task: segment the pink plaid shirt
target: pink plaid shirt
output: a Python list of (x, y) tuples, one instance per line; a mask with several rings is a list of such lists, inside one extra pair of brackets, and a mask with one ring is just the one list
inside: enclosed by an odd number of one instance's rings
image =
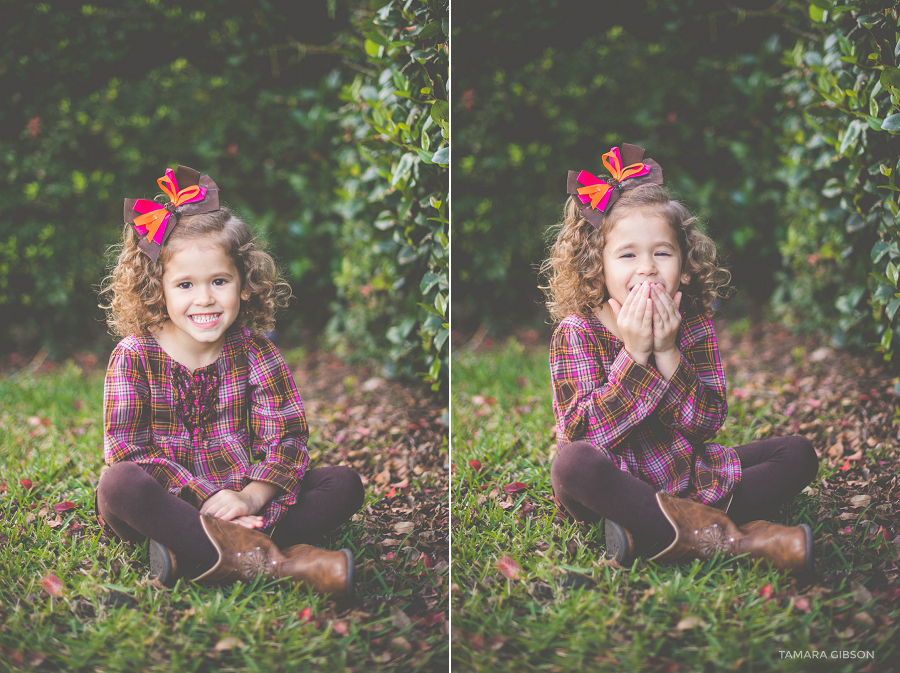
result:
[(288, 368), (276, 347), (267, 339), (244, 328), (233, 328), (227, 333), (223, 350), (216, 362), (192, 372), (166, 354), (152, 335), (130, 336), (120, 341), (111, 355), (104, 387), (104, 459), (110, 465), (123, 460), (137, 463), (173, 493), (199, 507), (209, 496), (222, 489), (239, 491), (252, 480), (276, 484), (284, 492), (272, 500), (263, 511), (264, 530), (269, 531), (297, 499), (302, 478), (309, 463), (307, 447), (308, 428), (302, 403)]
[(703, 315), (682, 311), (682, 321), (676, 343), (683, 357), (670, 381), (666, 381), (653, 366), (641, 366), (630, 357), (623, 345), (594, 315), (571, 314), (558, 325), (551, 340), (550, 359), (558, 447), (580, 440), (589, 442), (623, 470), (652, 485), (655, 489), (725, 509), (741, 478), (740, 460), (734, 449), (707, 442), (715, 436), (727, 416), (724, 371), (719, 358), (713, 323)]

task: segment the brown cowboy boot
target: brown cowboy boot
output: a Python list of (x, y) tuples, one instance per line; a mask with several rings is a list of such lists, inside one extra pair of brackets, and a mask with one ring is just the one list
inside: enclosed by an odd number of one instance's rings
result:
[(239, 580), (251, 581), (259, 575), (266, 575), (273, 579), (287, 579), (308, 584), (318, 592), (331, 595), (335, 598), (353, 598), (354, 559), (350, 550), (330, 551), (308, 545), (296, 545), (280, 550), (267, 535), (215, 517), (201, 514), (201, 522), (207, 535), (219, 553), (219, 559), (214, 566), (193, 580), (206, 583), (228, 583)]
[(807, 524), (790, 527), (764, 521), (755, 521), (738, 527), (724, 512), (698, 502), (680, 498), (664, 493), (657, 493), (657, 500), (663, 513), (675, 530), (676, 538), (669, 547), (649, 560), (663, 562), (678, 562), (712, 558), (718, 550), (729, 556), (746, 554), (752, 559), (766, 559), (778, 570), (797, 572), (811, 572), (813, 565), (813, 545), (811, 529)]

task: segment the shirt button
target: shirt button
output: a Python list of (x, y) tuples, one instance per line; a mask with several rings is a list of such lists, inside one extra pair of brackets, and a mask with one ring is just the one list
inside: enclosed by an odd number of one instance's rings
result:
[(199, 383), (200, 379), (200, 376), (195, 376), (194, 379), (194, 381), (198, 381)]
[(199, 400), (195, 400), (194, 404), (195, 406), (199, 406)]
[(200, 428), (195, 428), (194, 431), (194, 435), (199, 435), (201, 432)]

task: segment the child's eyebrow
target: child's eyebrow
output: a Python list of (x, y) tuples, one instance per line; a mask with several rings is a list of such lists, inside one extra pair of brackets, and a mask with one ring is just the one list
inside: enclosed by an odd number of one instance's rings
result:
[(612, 249), (613, 255), (623, 251), (633, 247), (636, 245), (632, 242), (628, 242), (626, 243), (620, 244)]
[[(634, 247), (638, 244), (634, 242), (627, 242), (617, 246), (612, 249), (612, 254), (618, 254)], [(667, 241), (655, 241), (650, 247), (656, 248), (661, 247), (665, 247), (673, 250), (677, 250), (676, 246)]]
[[(196, 277), (188, 273), (173, 277), (171, 281), (173, 283), (179, 283), (187, 281), (192, 281)], [(235, 277), (233, 273), (223, 270), (212, 273), (211, 278), (219, 278), (234, 279)]]

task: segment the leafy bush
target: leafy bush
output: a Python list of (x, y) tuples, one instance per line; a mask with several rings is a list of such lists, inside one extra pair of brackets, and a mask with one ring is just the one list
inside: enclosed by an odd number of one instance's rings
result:
[(335, 310), (330, 326), (344, 344), (387, 352), (402, 367), (419, 361), (409, 355), (424, 352), (426, 363), (425, 377), (436, 388), (448, 382), (449, 222), (447, 218), (449, 182), (449, 119), (447, 98), (448, 44), (448, 0), (391, 0), (361, 27), (371, 72), (356, 77), (340, 94), (347, 103), (340, 120), (346, 138), (352, 138), (358, 155), (346, 157), (341, 167), (338, 209), (344, 222), (338, 244), (343, 260), (335, 281), (344, 306)]
[(781, 248), (794, 273), (783, 280), (778, 296), (784, 311), (796, 312), (805, 305), (822, 312), (822, 319), (837, 316), (836, 340), (862, 344), (876, 338), (876, 346), (889, 360), (898, 344), (900, 229), (897, 222), (900, 162), (900, 50), (898, 12), (895, 3), (866, 1), (835, 4), (827, 0), (814, 0), (808, 9), (815, 34), (798, 40), (788, 59), (793, 69), (785, 83), (787, 122), (785, 128), (785, 165), (781, 174), (789, 187), (785, 210), (790, 226)]

